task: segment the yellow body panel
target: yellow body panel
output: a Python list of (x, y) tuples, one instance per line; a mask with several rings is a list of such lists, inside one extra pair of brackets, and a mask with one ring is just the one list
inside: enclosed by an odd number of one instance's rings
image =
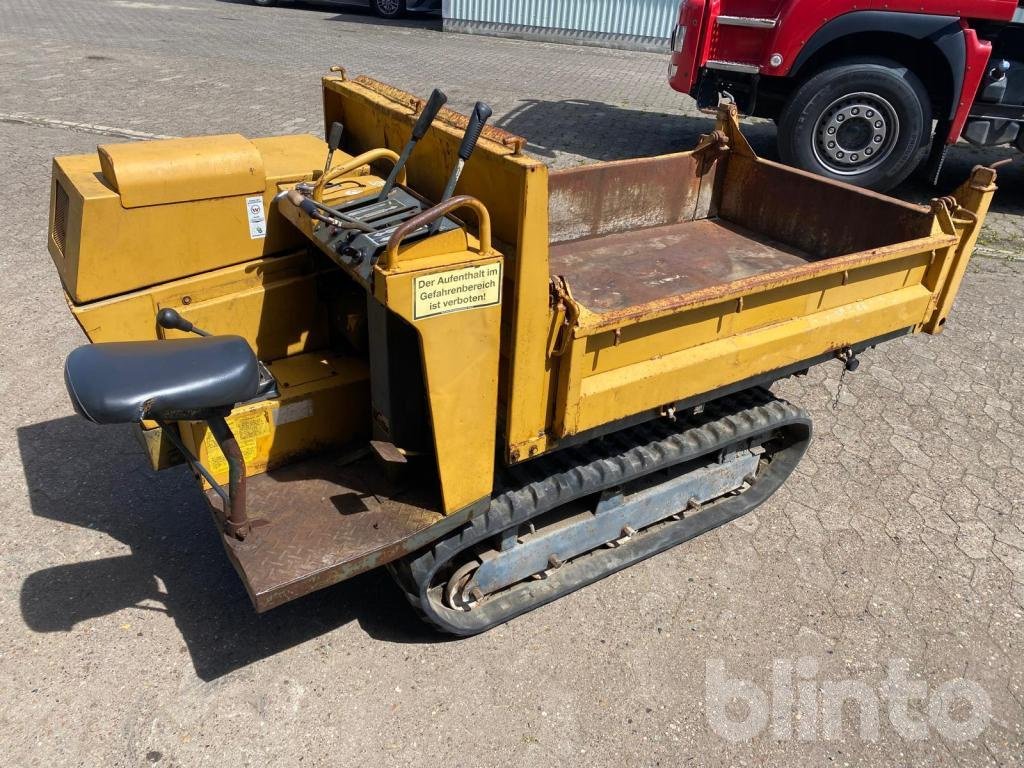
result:
[[(497, 428), (498, 373), (501, 317), (500, 284), (503, 261), (495, 252), (484, 254), (466, 251), (448, 255), (447, 264), (413, 268), (414, 261), (406, 261), (403, 267), (391, 272), (378, 271), (377, 296), (388, 309), (411, 324), (419, 334), (436, 461), (444, 511), (451, 513), (489, 496), (493, 490), (495, 444)], [(481, 305), (463, 309), (456, 308), (433, 316), (417, 317), (417, 310), (431, 299), (417, 296), (417, 290), (428, 293), (424, 279), (463, 271), (480, 272), (478, 283), (497, 283), (497, 290), (485, 291)], [(431, 258), (424, 254), (423, 262)]]
[(919, 322), (929, 303), (930, 295), (919, 284), (864, 300), (854, 309), (846, 305), (797, 317), (790, 320), (735, 334), (728, 334), (716, 340), (622, 367), (595, 373), (589, 372), (596, 354), (583, 353), (579, 368), (588, 372), (576, 383), (577, 391), (566, 395), (567, 402), (576, 401), (576, 409), (566, 409), (574, 418), (573, 423), (564, 425), (564, 432), (571, 434), (602, 426), (608, 414), (636, 414), (737, 383), (735, 371), (744, 371), (749, 379), (783, 368), (797, 360), (809, 360), (848, 347), (851, 339), (861, 340), (881, 337), (891, 332), (894, 326), (910, 327)]
[[(192, 199), (182, 199), (189, 189), (186, 172), (201, 163), (181, 163), (178, 143), (146, 142), (127, 146), (107, 145), (107, 154), (117, 162), (123, 154), (128, 156), (127, 177), (120, 182), (130, 188), (128, 201), (123, 200), (114, 183), (106, 177), (98, 155), (77, 155), (54, 158), (49, 250), (69, 296), (75, 304), (89, 302), (303, 246), (302, 237), (277, 214), (274, 199), (280, 183), (311, 179), (323, 166), (327, 146), (313, 136), (298, 135), (246, 141), (251, 159), (262, 161), (252, 175), (241, 173), (237, 152), (229, 151), (230, 169), (228, 184), (213, 184), (209, 167), (204, 167)], [(263, 236), (255, 235), (251, 229), (247, 197), (259, 196), (264, 213)], [(233, 190), (230, 194), (210, 198), (211, 193)], [(160, 185), (166, 167), (168, 175), (165, 186)], [(158, 205), (161, 189), (168, 199)], [(144, 148), (146, 152), (127, 152), (128, 148)], [(348, 158), (337, 152), (336, 163)], [(206, 165), (221, 161), (219, 154)]]
[(262, 157), (254, 143), (237, 134), (100, 145), (97, 149), (102, 175), (119, 197), (124, 207), (131, 208), (251, 194), (264, 191), (266, 176)]
[(336, 281), (340, 276), (336, 269), (304, 252), (275, 257), (269, 257), (173, 281), (113, 298), (80, 305), (69, 302), (70, 309), (92, 342), (135, 341), (180, 337), (182, 332), (165, 330), (157, 326), (155, 318), (159, 310), (168, 307), (175, 309), (200, 327), (213, 333), (242, 335), (261, 359), (272, 360), (321, 348), (327, 345), (327, 320), (324, 306), (316, 300), (323, 281)]
[[(366, 439), (369, 435), (369, 413), (366, 406), (369, 396), (369, 373), (365, 362), (354, 358), (310, 353), (282, 360), (268, 365), (279, 384), (281, 398), (238, 406), (227, 419), (243, 453), (248, 475), (259, 474), (304, 456), (347, 444), (359, 438)], [(227, 462), (204, 422), (181, 422), (179, 426), (183, 444), (204, 464), (220, 484), (228, 480)]]
[(132, 431), (143, 450), (152, 469), (161, 470), (184, 463), (185, 459), (160, 426), (152, 422), (144, 422), (138, 425), (133, 425)]

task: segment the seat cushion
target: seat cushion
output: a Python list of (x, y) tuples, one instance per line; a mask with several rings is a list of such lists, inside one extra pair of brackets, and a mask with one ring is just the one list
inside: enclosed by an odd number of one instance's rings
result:
[(65, 366), (65, 382), (75, 410), (84, 417), (96, 423), (138, 422), (144, 419), (187, 418), (190, 413), (228, 407), (255, 397), (260, 384), (258, 364), (255, 355), (245, 340), (237, 335), (154, 341), (100, 343), (79, 347), (68, 356)]

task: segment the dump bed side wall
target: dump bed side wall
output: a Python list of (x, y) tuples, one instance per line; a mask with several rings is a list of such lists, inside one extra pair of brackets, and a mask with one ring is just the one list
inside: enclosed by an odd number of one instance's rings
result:
[(551, 172), (549, 183), (549, 241), (556, 243), (705, 218), (713, 214), (715, 181), (718, 165), (713, 154), (687, 152), (664, 156), (589, 165)]
[(719, 214), (722, 218), (786, 244), (796, 247), (818, 258), (832, 257), (885, 246), (929, 235), (934, 218), (928, 209), (847, 185), (822, 182), (822, 178), (768, 161), (738, 154), (729, 158), (722, 187)]

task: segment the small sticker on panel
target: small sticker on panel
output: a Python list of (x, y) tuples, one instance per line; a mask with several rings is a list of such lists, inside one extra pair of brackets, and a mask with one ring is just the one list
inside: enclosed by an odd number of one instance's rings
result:
[(263, 196), (252, 196), (246, 198), (246, 205), (250, 234), (251, 239), (261, 239), (266, 237), (266, 219)]
[(413, 315), (416, 320), (459, 311), (498, 305), (501, 300), (502, 263), (487, 264), (414, 277)]

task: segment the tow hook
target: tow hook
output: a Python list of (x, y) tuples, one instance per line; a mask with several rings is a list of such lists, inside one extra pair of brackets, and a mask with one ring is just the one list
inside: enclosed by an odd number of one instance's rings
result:
[(844, 363), (845, 371), (850, 372), (854, 372), (860, 367), (860, 361), (855, 351), (850, 347), (846, 347), (836, 353), (836, 357)]

